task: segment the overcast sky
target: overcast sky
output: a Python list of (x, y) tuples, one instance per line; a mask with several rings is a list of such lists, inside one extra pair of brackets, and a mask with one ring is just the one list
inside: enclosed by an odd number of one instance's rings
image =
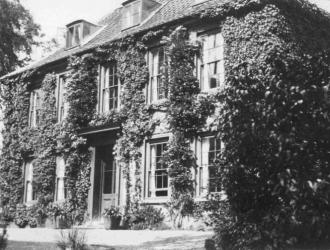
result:
[[(78, 19), (85, 19), (92, 22), (96, 22), (102, 17), (109, 13), (116, 8), (120, 6), (123, 0), (21, 0), (21, 2), (26, 8), (30, 10), (36, 22), (42, 26), (42, 30), (46, 35), (46, 36), (51, 38), (56, 36), (58, 29), (64, 28), (66, 24)], [(330, 12), (330, 0), (309, 0), (312, 2), (317, 4)]]
[[(59, 37), (63, 32), (66, 24), (67, 24), (78, 19), (84, 19), (91, 22), (96, 22), (106, 15), (113, 11), (115, 9), (121, 6), (121, 3), (125, 0), (21, 0), (21, 2), (32, 14), (35, 20), (35, 22), (41, 25), (42, 32), (47, 36), (43, 39), (48, 40)], [(316, 4), (320, 7), (330, 12), (330, 0), (308, 0)], [(38, 60), (43, 54), (39, 47), (33, 51), (33, 60)]]

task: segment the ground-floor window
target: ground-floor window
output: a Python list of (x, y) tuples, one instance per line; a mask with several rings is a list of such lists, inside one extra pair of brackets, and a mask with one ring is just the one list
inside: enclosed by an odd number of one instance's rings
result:
[(25, 167), (25, 194), (24, 199), (26, 203), (32, 202), (33, 201), (37, 199), (35, 189), (33, 183), (33, 174), (34, 162), (32, 161), (28, 161), (30, 162), (26, 162)]
[(58, 201), (64, 201), (66, 198), (67, 194), (65, 186), (65, 162), (64, 158), (60, 157), (57, 158), (56, 175), (56, 185), (55, 200)]
[(199, 190), (196, 190), (199, 195), (203, 195), (208, 193), (221, 192), (221, 184), (217, 170), (218, 168), (216, 162), (217, 156), (220, 154), (223, 147), (221, 140), (215, 137), (204, 137), (201, 141), (201, 146), (200, 165), (197, 172), (197, 179)]
[(150, 163), (148, 167), (148, 197), (167, 197), (169, 194), (169, 185), (168, 168), (164, 161), (164, 153), (167, 147), (167, 143), (162, 142), (160, 143), (154, 143), (150, 144), (149, 156)]

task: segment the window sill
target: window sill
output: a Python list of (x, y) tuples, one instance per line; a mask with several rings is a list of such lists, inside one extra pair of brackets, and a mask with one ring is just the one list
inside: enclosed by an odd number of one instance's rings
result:
[(204, 95), (211, 94), (215, 94), (224, 89), (225, 86), (221, 86), (219, 87), (213, 88), (205, 90), (201, 90), (200, 94), (206, 94)]
[(160, 204), (165, 204), (169, 202), (170, 201), (170, 197), (157, 197), (153, 198), (145, 198), (143, 202), (141, 203), (149, 205)]
[(25, 202), (26, 207), (31, 207), (37, 204), (39, 202), (36, 200), (32, 200), (34, 201)]

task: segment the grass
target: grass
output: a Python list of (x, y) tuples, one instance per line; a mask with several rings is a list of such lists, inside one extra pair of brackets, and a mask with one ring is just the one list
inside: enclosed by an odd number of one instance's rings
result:
[[(47, 243), (27, 242), (23, 242), (9, 241), (6, 250), (58, 250), (56, 243)], [(88, 249), (91, 250), (117, 250), (117, 249), (109, 247), (103, 246), (89, 246)]]

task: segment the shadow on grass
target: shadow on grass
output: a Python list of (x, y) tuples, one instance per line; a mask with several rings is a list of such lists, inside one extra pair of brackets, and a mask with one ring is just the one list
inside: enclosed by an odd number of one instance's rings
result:
[[(156, 249), (158, 250), (162, 249), (167, 250), (176, 250), (174, 249), (183, 250), (200, 250), (204, 249), (204, 242), (207, 237), (203, 236), (198, 236), (194, 237), (171, 237), (153, 241), (147, 242), (141, 245), (134, 245), (134, 239), (131, 239), (131, 245), (119, 246), (115, 246), (113, 247), (109, 246), (97, 245), (93, 245), (89, 246), (89, 250), (152, 250)], [(8, 246), (6, 250), (57, 250), (56, 243), (47, 243), (27, 242), (23, 242), (9, 241)]]
[[(9, 241), (6, 250), (55, 250), (59, 249), (57, 248), (55, 243), (47, 243), (27, 242), (21, 242)], [(108, 246), (89, 246), (89, 249), (92, 250), (117, 250), (117, 247), (116, 249)]]

